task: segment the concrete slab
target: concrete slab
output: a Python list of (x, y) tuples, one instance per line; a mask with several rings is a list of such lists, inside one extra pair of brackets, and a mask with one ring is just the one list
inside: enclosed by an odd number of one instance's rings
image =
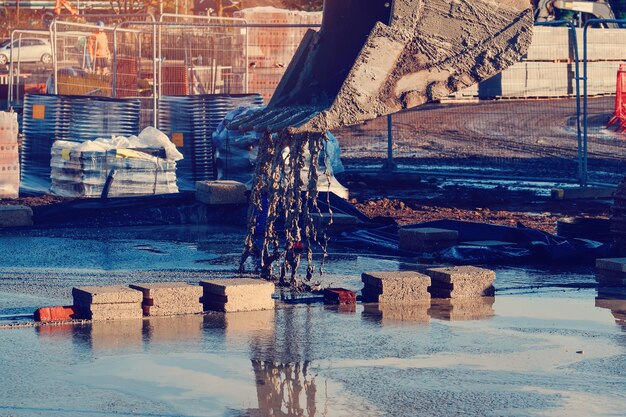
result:
[(458, 243), (458, 231), (434, 228), (412, 228), (410, 229), (401, 229), (398, 231), (399, 243), (399, 248), (403, 250), (414, 251), (434, 251), (446, 248), (454, 245)]
[(193, 285), (183, 282), (165, 282), (161, 283), (142, 283), (129, 285), (130, 288), (141, 291), (144, 299), (150, 299), (154, 300), (161, 299), (171, 299), (173, 300), (179, 298), (183, 300), (198, 298), (198, 302), (203, 293), (203, 288), (198, 285)]
[(515, 246), (516, 244), (517, 243), (502, 241), (492, 240), (489, 240), (485, 241), (471, 241), (461, 242), (462, 245), (470, 246), (485, 247), (496, 247)]
[(203, 311), (201, 300), (203, 293), (203, 288), (198, 285), (192, 285), (182, 282), (175, 282), (171, 283), (157, 283), (135, 284), (128, 286), (142, 292), (144, 298), (142, 304), (145, 316), (163, 316), (185, 314), (195, 314)]
[(613, 287), (626, 287), (626, 274), (619, 272), (604, 270), (596, 270), (596, 280), (600, 286)]
[(258, 295), (259, 296), (264, 297), (268, 294), (273, 294), (275, 290), (275, 285), (271, 282), (259, 279), (245, 278), (234, 278), (232, 279), (224, 279), (204, 280), (199, 283), (204, 290), (204, 295), (211, 294), (227, 297), (244, 297), (249, 296), (253, 298)]
[(496, 275), (494, 271), (488, 269), (471, 266), (452, 266), (454, 267), (435, 268), (427, 269), (426, 273), (432, 280), (433, 285), (441, 283), (454, 284), (471, 282), (492, 283), (496, 280)]
[(622, 272), (626, 273), (626, 258), (603, 258), (596, 260), (596, 269), (610, 271), (618, 272)]
[[(113, 304), (108, 308), (98, 308), (85, 310), (81, 309), (80, 312), (81, 317), (95, 321), (106, 320), (139, 319), (143, 317), (143, 311), (140, 303), (124, 303), (127, 304), (132, 304), (133, 308), (129, 308), (123, 304)], [(119, 308), (119, 306), (124, 306), (124, 308)]]
[(275, 308), (275, 303), (272, 297), (275, 290), (274, 283), (259, 279), (241, 278), (234, 279), (221, 279), (200, 281), (200, 285), (204, 288), (203, 302), (205, 310), (215, 311), (230, 312), (265, 310)]
[(405, 271), (400, 272), (368, 272), (362, 274), (362, 281), (365, 285), (362, 291), (363, 301), (368, 302), (391, 303), (422, 303), (430, 301), (430, 295), (427, 290), (431, 283), (430, 277), (417, 272)]
[(156, 306), (150, 306), (142, 305), (143, 315), (148, 317), (159, 316), (169, 316), (201, 314), (204, 310), (203, 304), (197, 302), (197, 305), (191, 306), (166, 306), (162, 307)]
[(219, 181), (201, 181), (196, 183), (196, 199), (201, 202), (211, 205), (213, 205), (247, 204), (247, 199), (246, 195), (247, 189), (243, 183), (227, 180), (221, 180)]
[(263, 310), (271, 310), (275, 309), (275, 301), (273, 300), (261, 300), (255, 301), (247, 300), (229, 301), (225, 303), (217, 301), (205, 300), (204, 307), (206, 311), (231, 312), (247, 312)]
[(34, 225), (32, 219), (33, 213), (31, 207), (21, 206), (0, 206), (0, 228), (19, 227), (26, 227)]
[(141, 303), (143, 299), (143, 295), (142, 292), (127, 287), (115, 285), (117, 286), (100, 286), (76, 287), (72, 289), (72, 293), (74, 301), (74, 305), (85, 306), (93, 304), (131, 303)]
[(495, 272), (487, 269), (470, 266), (454, 266), (456, 267), (438, 268), (434, 268), (426, 270), (426, 274), (432, 278), (432, 284), (429, 290), (432, 296), (436, 298), (470, 298), (488, 296), (493, 296), (495, 293), (495, 289), (492, 284), (495, 280), (496, 276)]
[(576, 188), (559, 188), (551, 190), (551, 195), (553, 199), (563, 200), (584, 199), (602, 199), (613, 198), (614, 195), (617, 189), (616, 187), (580, 187)]

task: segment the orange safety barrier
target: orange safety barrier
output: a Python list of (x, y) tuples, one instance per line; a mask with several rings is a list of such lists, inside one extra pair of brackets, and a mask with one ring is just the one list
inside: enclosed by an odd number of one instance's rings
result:
[(34, 313), (34, 317), (35, 321), (45, 322), (60, 321), (66, 321), (78, 318), (78, 313), (73, 306), (55, 306), (51, 307), (45, 307), (37, 309)]
[(622, 133), (626, 132), (626, 64), (620, 64), (620, 67), (617, 73), (617, 80), (615, 104), (615, 110), (608, 124), (607, 128), (617, 124), (616, 130)]

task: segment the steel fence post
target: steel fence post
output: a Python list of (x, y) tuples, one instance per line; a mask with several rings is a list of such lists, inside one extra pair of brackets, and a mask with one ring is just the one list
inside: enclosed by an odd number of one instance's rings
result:
[(396, 168), (395, 163), (393, 157), (393, 118), (390, 113), (387, 117), (387, 155), (386, 168), (389, 172), (393, 172)]

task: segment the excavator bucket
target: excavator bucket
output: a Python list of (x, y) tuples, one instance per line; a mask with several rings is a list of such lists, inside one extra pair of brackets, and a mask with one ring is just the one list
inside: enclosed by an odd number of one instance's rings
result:
[(493, 76), (521, 59), (532, 40), (533, 12), (528, 0), (325, 0), (321, 30), (307, 32), (268, 105), (260, 110), (247, 112), (230, 122), (229, 127), (243, 130), (276, 131), (287, 129), (293, 134), (308, 132), (321, 132), (358, 123), (436, 100)]

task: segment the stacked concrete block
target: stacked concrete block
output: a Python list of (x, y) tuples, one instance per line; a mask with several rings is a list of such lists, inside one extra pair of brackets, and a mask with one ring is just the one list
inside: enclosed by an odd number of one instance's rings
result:
[(473, 298), (433, 299), (429, 310), (429, 315), (433, 318), (441, 320), (450, 321), (478, 320), (487, 318), (494, 315), (493, 305), (495, 301), (495, 297), (477, 297)]
[(596, 280), (600, 286), (609, 287), (626, 287), (626, 258), (605, 258), (605, 259), (596, 259)]
[(454, 230), (450, 230), (435, 228), (409, 228), (405, 229), (400, 229), (398, 233), (399, 241), (399, 248), (402, 250), (421, 252), (435, 251), (453, 246), (458, 243), (458, 232)]
[[(588, 31), (587, 48), (587, 60), (609, 60), (622, 61), (626, 60), (626, 31), (619, 29), (607, 29), (595, 28)], [(580, 49), (581, 53), (582, 58), (582, 49)]]
[(241, 278), (236, 279), (218, 279), (201, 281), (200, 284), (203, 289), (203, 302), (205, 310), (228, 312), (240, 312), (262, 310), (269, 310), (275, 308), (275, 302), (272, 297), (276, 288), (273, 283), (259, 279)]
[(31, 207), (21, 206), (0, 206), (0, 228), (7, 227), (24, 227), (33, 225), (33, 219), (32, 221), (33, 213)]
[(404, 304), (411, 304), (428, 303), (431, 297), (428, 290), (432, 280), (427, 276), (416, 272), (402, 271), (404, 272), (370, 272), (362, 274), (362, 281), (364, 285), (362, 292), (363, 302), (370, 302)]
[[(526, 54), (526, 59), (530, 61), (544, 61), (567, 60), (573, 57), (572, 49), (573, 45), (570, 47), (570, 29), (566, 27), (543, 27), (537, 26), (533, 28), (533, 35), (532, 42)], [(582, 56), (582, 48), (580, 51)]]
[[(615, 94), (616, 90), (617, 73), (623, 61), (601, 61), (597, 62), (588, 62), (587, 67), (587, 87), (589, 95), (608, 94)], [(626, 49), (626, 45), (624, 45), (620, 48)]]
[(169, 283), (156, 283), (136, 284), (130, 285), (130, 288), (140, 291), (143, 295), (142, 306), (144, 316), (167, 316), (203, 313), (203, 307), (200, 300), (203, 293), (202, 287), (181, 282), (171, 282)]
[(456, 267), (435, 268), (426, 270), (426, 274), (432, 279), (432, 284), (430, 290), (431, 295), (435, 298), (471, 298), (487, 296), (494, 296), (495, 290), (493, 286), (496, 276), (495, 272), (487, 269), (470, 266), (454, 266)]
[(142, 307), (142, 302), (143, 296), (141, 292), (136, 290), (121, 286), (92, 286), (88, 287), (73, 288), (72, 292), (75, 308), (78, 312), (81, 318), (95, 320), (106, 320), (125, 319), (142, 318), (143, 314)]
[(235, 181), (227, 180), (219, 180), (217, 181), (201, 181), (196, 183), (196, 199), (201, 202), (211, 205), (222, 205), (245, 204), (247, 203), (246, 191), (247, 191), (246, 186), (243, 184)]
[(18, 122), (16, 113), (0, 112), (0, 199), (13, 199), (19, 197), (20, 177), (20, 168), (18, 146)]

